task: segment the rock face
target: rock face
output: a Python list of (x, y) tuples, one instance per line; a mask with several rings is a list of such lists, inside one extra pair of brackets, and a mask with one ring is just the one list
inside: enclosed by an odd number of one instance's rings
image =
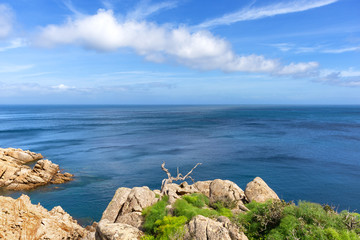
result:
[(140, 239), (142, 235), (143, 237), (143, 232), (138, 229), (135, 227), (126, 224), (120, 223), (112, 223), (108, 220), (104, 220), (100, 221), (96, 228), (95, 239), (98, 240), (133, 240)]
[(226, 207), (237, 208), (238, 208), (245, 211), (249, 210), (245, 207), (244, 202), (247, 202), (247, 200), (243, 190), (237, 185), (234, 183), (228, 180), (215, 179), (210, 183), (209, 188), (209, 198), (210, 202), (215, 202), (220, 201), (229, 206)]
[[(42, 155), (28, 151), (24, 151), (20, 149), (7, 148), (7, 149), (0, 148), (0, 188), (8, 190), (27, 190), (35, 188), (39, 186), (49, 184), (49, 183), (56, 184), (63, 183), (72, 180), (73, 175), (66, 173), (60, 173), (58, 165), (48, 160), (44, 160)], [(37, 161), (33, 169), (24, 164), (34, 161)]]
[(27, 195), (23, 195), (16, 200), (10, 197), (6, 197), (0, 196), (0, 239), (5, 239), (9, 240), (13, 239), (26, 240), (41, 240), (50, 239), (54, 240), (61, 239), (66, 239), (73, 240), (81, 238), (84, 233), (84, 229), (78, 225), (76, 221), (60, 207), (55, 207), (50, 211), (48, 211), (40, 205), (32, 205), (29, 198)]
[(241, 233), (236, 229), (231, 230), (225, 225), (229, 223), (219, 222), (203, 216), (199, 215), (195, 217), (187, 224), (184, 239), (188, 240), (192, 239), (201, 240), (247, 240), (247, 237), (242, 233)]
[(144, 219), (141, 213), (143, 209), (154, 204), (160, 199), (156, 197), (155, 192), (146, 187), (136, 187), (132, 189), (122, 187), (117, 190), (113, 198), (104, 212), (100, 221), (96, 229), (96, 239), (102, 240), (105, 239), (139, 239), (143, 234), (142, 227)]
[(259, 177), (256, 177), (254, 180), (248, 183), (245, 190), (245, 194), (249, 201), (264, 202), (268, 200), (280, 200), (276, 193)]

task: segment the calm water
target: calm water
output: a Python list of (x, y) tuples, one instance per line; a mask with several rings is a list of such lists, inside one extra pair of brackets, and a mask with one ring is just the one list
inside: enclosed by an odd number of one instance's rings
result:
[[(296, 106), (127, 106), (0, 106), (0, 146), (28, 149), (42, 154), (65, 170), (76, 175), (75, 181), (66, 184), (43, 187), (26, 193), (31, 197), (33, 203), (39, 202), (48, 209), (59, 204), (69, 213), (84, 224), (100, 218), (102, 213), (118, 187), (130, 187), (147, 185), (151, 188), (160, 188), (161, 180), (167, 176), (160, 169), (161, 161), (166, 161), (167, 167), (175, 171), (178, 166), (182, 172), (187, 172), (198, 162), (204, 163), (194, 171), (193, 177), (197, 180), (205, 180), (219, 178), (232, 180), (244, 189), (247, 183), (257, 176), (262, 177), (284, 200), (295, 200), (299, 199), (331, 204), (341, 209), (360, 210), (360, 106), (320, 106), (314, 107)], [(12, 193), (13, 198), (21, 193)]]

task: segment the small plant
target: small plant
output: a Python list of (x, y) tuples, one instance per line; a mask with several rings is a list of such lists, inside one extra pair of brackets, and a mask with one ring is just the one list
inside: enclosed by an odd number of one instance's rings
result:
[(182, 197), (185, 200), (189, 203), (196, 207), (201, 208), (205, 206), (205, 205), (209, 205), (209, 198), (206, 196), (202, 194), (196, 193), (194, 193), (190, 195), (186, 195)]
[(187, 223), (187, 218), (183, 216), (176, 217), (174, 216), (166, 216), (161, 220), (157, 220), (155, 223), (156, 226), (155, 231), (156, 235), (156, 239), (163, 240), (182, 239), (183, 235), (185, 234), (185, 230), (184, 228), (186, 221)]
[(144, 209), (142, 213), (142, 214), (145, 218), (145, 221), (143, 226), (146, 232), (152, 235), (155, 231), (155, 222), (160, 219), (162, 219), (167, 215), (167, 211), (166, 208), (168, 200), (168, 196), (164, 196), (162, 199), (153, 205)]
[(174, 204), (174, 215), (177, 216), (184, 216), (190, 221), (193, 217), (198, 215), (202, 215), (206, 217), (213, 217), (218, 216), (218, 214), (215, 210), (211, 209), (207, 209), (199, 208), (189, 203), (184, 199), (178, 199)]
[(233, 216), (233, 214), (230, 209), (225, 207), (223, 203), (224, 202), (216, 202), (211, 205), (212, 209), (213, 208), (217, 211), (220, 216), (224, 216), (227, 217), (231, 219)]

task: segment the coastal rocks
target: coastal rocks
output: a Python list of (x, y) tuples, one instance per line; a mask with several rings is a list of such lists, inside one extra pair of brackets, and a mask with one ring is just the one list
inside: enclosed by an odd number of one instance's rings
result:
[(268, 200), (280, 200), (276, 193), (259, 177), (256, 177), (254, 180), (248, 183), (245, 190), (245, 194), (249, 201), (264, 202)]
[(127, 198), (127, 199), (122, 207), (121, 211), (119, 211), (119, 215), (123, 215), (127, 213), (134, 212), (140, 212), (145, 208), (152, 205), (158, 201), (159, 200), (155, 197), (155, 193), (152, 191), (147, 187), (134, 187), (130, 192)]
[(247, 237), (242, 233), (241, 233), (236, 229), (232, 229), (232, 234), (226, 226), (227, 223), (219, 222), (203, 216), (199, 215), (195, 217), (187, 224), (184, 239), (209, 240), (247, 240)]
[(0, 196), (0, 239), (18, 239), (22, 240), (39, 239), (50, 239), (54, 240), (63, 239), (67, 239), (71, 240), (80, 239), (84, 234), (84, 229), (68, 214), (60, 207), (55, 207), (50, 211), (48, 211), (40, 205), (32, 205), (30, 199), (27, 195), (23, 195), (17, 199), (14, 199), (10, 197), (6, 197)]
[(117, 190), (113, 198), (106, 209), (103, 213), (101, 221), (105, 219), (111, 222), (116, 222), (117, 218), (128, 213), (135, 212), (141, 212), (144, 208), (152, 205), (158, 201), (158, 198), (155, 197), (155, 193), (147, 187), (135, 187), (132, 189), (122, 187)]
[[(141, 231), (144, 219), (141, 213), (143, 209), (154, 204), (160, 199), (156, 197), (155, 192), (150, 190), (148, 187), (135, 187), (132, 189), (122, 187), (117, 190), (113, 198), (104, 212), (100, 221), (96, 229), (96, 239), (136, 239), (141, 237), (143, 233)], [(131, 235), (126, 235), (128, 233)]]
[[(0, 148), (0, 188), (8, 190), (27, 190), (48, 184), (57, 184), (66, 182), (72, 180), (73, 175), (66, 173), (61, 173), (58, 165), (48, 160), (44, 160), (42, 155), (28, 151), (24, 151), (20, 149), (7, 148), (7, 149)], [(38, 160), (32, 170), (28, 165), (24, 164)]]
[(100, 221), (96, 228), (95, 239), (98, 240), (134, 240), (139, 239), (143, 236), (143, 232), (136, 228), (132, 226), (126, 224), (118, 223), (112, 223), (105, 219), (101, 221)]
[(243, 190), (234, 183), (228, 180), (226, 180), (216, 179), (211, 182), (209, 186), (209, 197), (210, 203), (214, 203), (218, 201), (222, 202), (224, 203), (226, 207), (233, 208), (238, 208), (244, 211), (245, 211), (249, 210), (245, 207), (244, 202), (247, 202), (247, 200)]
[(18, 162), (23, 164), (34, 161), (38, 160), (43, 159), (43, 156), (41, 154), (32, 152), (28, 150), (25, 151), (21, 149), (7, 148), (8, 149), (0, 148), (0, 159), (7, 159), (14, 160)]

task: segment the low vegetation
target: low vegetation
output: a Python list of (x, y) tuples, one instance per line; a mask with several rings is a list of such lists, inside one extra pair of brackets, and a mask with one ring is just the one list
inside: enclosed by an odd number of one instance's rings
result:
[(230, 204), (220, 201), (210, 204), (208, 198), (202, 194), (186, 195), (176, 201), (168, 211), (167, 204), (168, 206), (168, 197), (164, 196), (161, 200), (152, 206), (144, 209), (143, 214), (145, 218), (144, 228), (146, 233), (142, 240), (157, 240), (182, 239), (185, 233), (185, 226), (195, 215), (202, 215), (206, 217), (215, 218), (219, 216), (225, 216), (237, 224), (250, 240), (254, 239), (283, 240), (311, 240), (315, 239), (344, 240), (360, 240), (360, 214), (343, 211), (339, 213), (335, 211), (328, 205), (322, 206), (318, 204), (302, 201), (296, 205), (293, 203), (287, 203), (283, 201), (269, 201), (265, 203), (252, 202), (246, 205), (250, 211), (246, 213), (242, 213), (234, 216), (230, 209), (226, 207)]
[(182, 239), (185, 233), (184, 225), (197, 215), (202, 215), (206, 217), (214, 218), (220, 216), (232, 217), (231, 210), (224, 207), (221, 202), (218, 202), (209, 207), (209, 198), (202, 194), (195, 193), (190, 195), (186, 195), (176, 201), (173, 205), (171, 211), (167, 211), (166, 205), (168, 200), (167, 196), (164, 197), (158, 202), (152, 206), (144, 209), (143, 214), (145, 218), (144, 228), (147, 235), (142, 238), (144, 240), (153, 240)]
[(280, 201), (272, 202), (270, 201), (265, 203), (260, 203), (252, 202), (246, 206), (251, 210), (245, 214), (241, 214), (237, 216), (238, 223), (242, 226), (245, 233), (249, 239), (262, 239), (277, 240), (286, 239), (293, 240), (302, 239), (300, 240), (314, 239), (345, 240), (360, 239), (360, 215), (356, 213), (351, 213), (347, 211), (343, 211), (337, 214), (331, 207), (308, 202), (301, 201), (296, 205), (292, 203), (278, 202)]

